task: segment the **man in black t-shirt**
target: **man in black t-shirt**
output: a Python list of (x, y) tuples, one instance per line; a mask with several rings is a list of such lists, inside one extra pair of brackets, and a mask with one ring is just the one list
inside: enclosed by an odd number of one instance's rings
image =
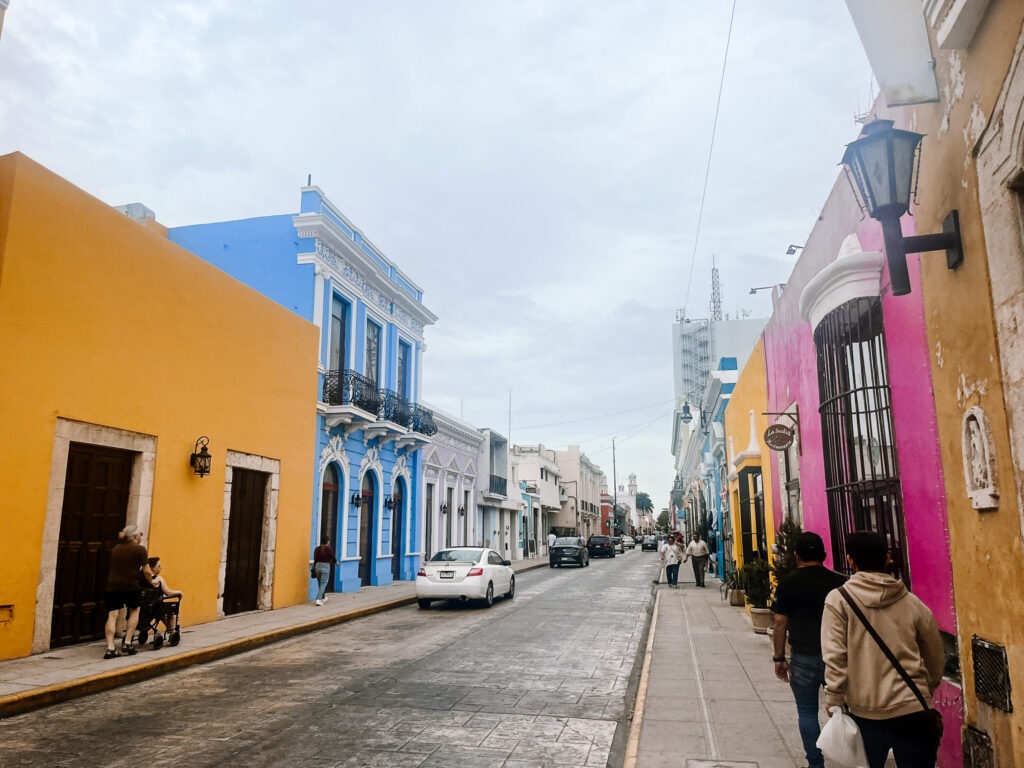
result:
[[(811, 532), (804, 532), (797, 537), (794, 548), (798, 569), (781, 580), (777, 587), (774, 604), (775, 620), (773, 637), (775, 673), (779, 679), (790, 684), (796, 702), (799, 730), (804, 746), (809, 768), (824, 768), (824, 759), (816, 744), (820, 731), (818, 720), (819, 692), (824, 684), (824, 664), (821, 653), (821, 625), (826, 595), (846, 582), (846, 577), (822, 566), (827, 554), (821, 537)], [(792, 650), (788, 663), (785, 654), (787, 633)]]

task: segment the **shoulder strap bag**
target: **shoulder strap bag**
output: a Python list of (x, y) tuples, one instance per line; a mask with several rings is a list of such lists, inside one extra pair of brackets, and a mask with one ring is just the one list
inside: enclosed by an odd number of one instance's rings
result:
[(937, 746), (943, 734), (943, 723), (941, 713), (928, 705), (927, 701), (916, 684), (906, 671), (899, 661), (868, 620), (859, 606), (847, 591), (846, 587), (842, 586), (837, 589), (886, 657), (905, 683), (915, 695), (923, 709), (928, 713), (933, 724), (935, 745)]

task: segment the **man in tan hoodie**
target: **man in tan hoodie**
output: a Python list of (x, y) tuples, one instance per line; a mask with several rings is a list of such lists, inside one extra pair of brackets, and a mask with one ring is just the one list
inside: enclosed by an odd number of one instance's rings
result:
[[(822, 654), (825, 663), (826, 707), (845, 706), (860, 728), (870, 768), (883, 768), (891, 748), (898, 768), (934, 768), (939, 737), (932, 716), (895, 669), (838, 588), (827, 595), (821, 628)], [(937, 624), (930, 610), (900, 582), (885, 572), (889, 557), (885, 539), (875, 532), (858, 532), (846, 536), (847, 560), (855, 572), (844, 588), (903, 667), (928, 704), (941, 680), (944, 663), (944, 651)]]

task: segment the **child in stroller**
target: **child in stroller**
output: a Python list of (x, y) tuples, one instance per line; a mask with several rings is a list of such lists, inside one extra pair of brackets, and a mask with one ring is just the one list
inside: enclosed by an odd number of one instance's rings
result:
[(170, 646), (176, 646), (180, 641), (180, 628), (178, 624), (182, 592), (170, 589), (161, 574), (162, 568), (159, 557), (150, 557), (148, 563), (153, 575), (151, 588), (143, 589), (141, 597), (141, 608), (139, 620), (138, 645), (142, 647), (147, 641), (148, 635), (152, 634), (154, 651), (160, 649), (166, 639)]

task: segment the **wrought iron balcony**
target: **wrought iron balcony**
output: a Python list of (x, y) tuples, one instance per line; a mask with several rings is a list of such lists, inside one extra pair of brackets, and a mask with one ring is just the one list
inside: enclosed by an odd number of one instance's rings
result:
[(493, 494), (505, 496), (506, 495), (507, 482), (506, 478), (494, 475), (490, 475), (489, 491)]
[(333, 370), (325, 372), (323, 391), (323, 401), (328, 405), (349, 405), (354, 406), (372, 414), (377, 414), (381, 406), (381, 396), (376, 384), (370, 379), (350, 369), (343, 370)]
[(379, 419), (391, 422), (407, 428), (411, 427), (412, 409), (408, 400), (390, 389), (380, 389), (380, 401), (377, 413)]
[(433, 412), (430, 410), (419, 405), (414, 405), (412, 408), (412, 413), (411, 430), (427, 436), (431, 436), (437, 433), (437, 427), (433, 419)]

